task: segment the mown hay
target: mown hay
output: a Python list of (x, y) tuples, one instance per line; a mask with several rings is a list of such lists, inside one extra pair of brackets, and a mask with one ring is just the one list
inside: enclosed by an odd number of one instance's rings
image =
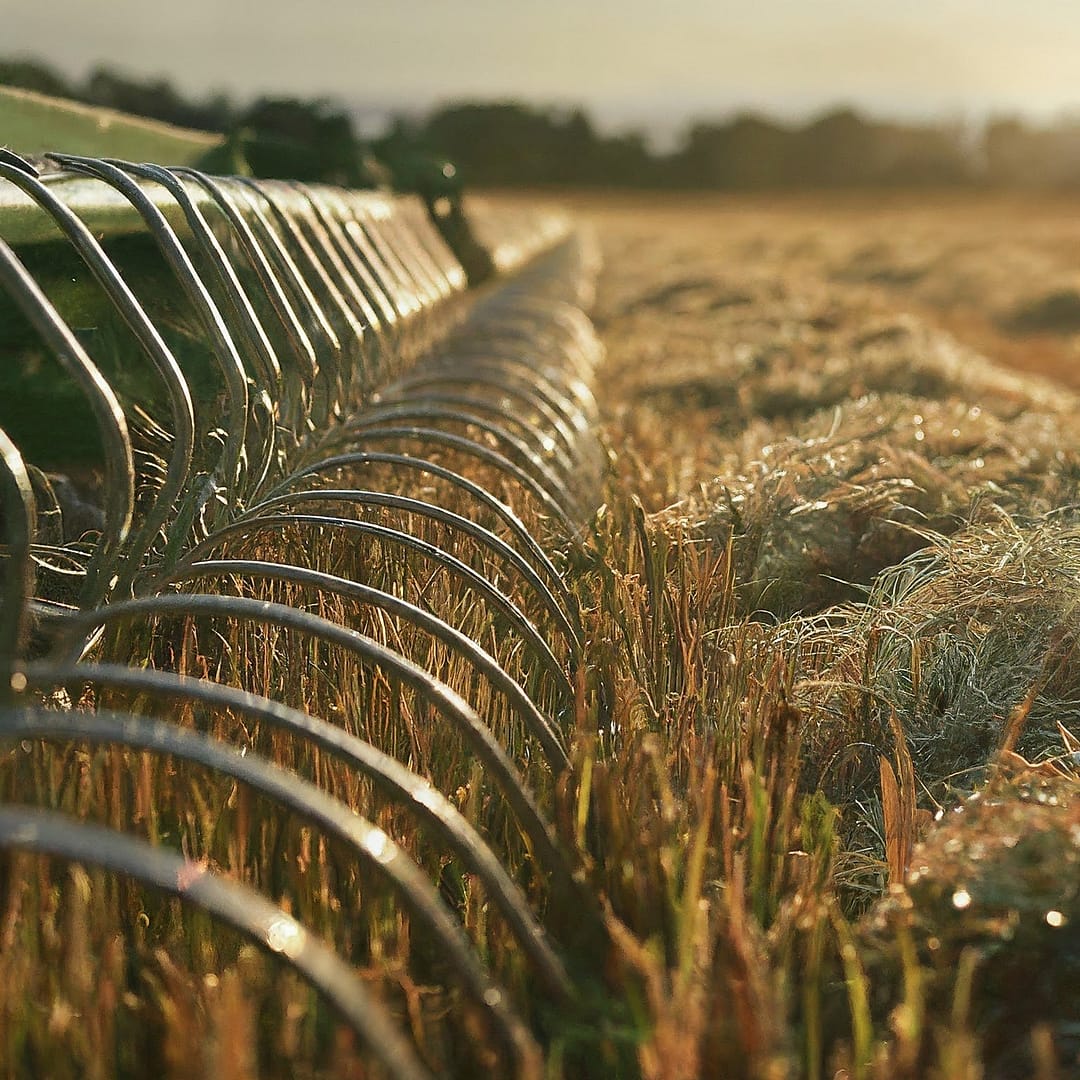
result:
[(1080, 528), (1075, 511), (1052, 514), (1024, 526), (1001, 513), (936, 544), (881, 575), (866, 602), (818, 619), (793, 622), (779, 632), (780, 640), (796, 646), (803, 659), (798, 704), (817, 721), (814, 740), (819, 761), (838, 753), (844, 740), (863, 739), (881, 745), (890, 713), (901, 720), (920, 783), (944, 800), (949, 787), (971, 789), (981, 769), (1005, 739), (1007, 725), (1019, 707), (1025, 710), (1016, 749), (1032, 758), (1046, 757), (1057, 744), (1057, 723), (1074, 729), (1080, 721), (1080, 608), (1075, 591), (1080, 567)]
[[(859, 928), (859, 941), (874, 1010), (883, 1024), (896, 1001), (905, 1001), (906, 1012), (893, 1011), (891, 1026), (898, 1035), (891, 1075), (950, 1075), (947, 1056), (965, 1034), (977, 1043), (987, 1080), (1024, 1075), (1073, 1075), (1080, 1058), (1080, 1031), (1077, 1027), (1076, 988), (1080, 975), (1080, 806), (1075, 779), (1025, 774), (1001, 778), (948, 815), (915, 853), (906, 891), (885, 898)], [(908, 1071), (896, 1068), (906, 1056)]]
[(991, 500), (1008, 512), (1044, 510), (1058, 502), (1072, 482), (1073, 460), (1058, 449), (1064, 442), (1062, 419), (1050, 413), (1026, 412), (1007, 422), (984, 407), (896, 395), (871, 395), (812, 417), (792, 436), (762, 447), (728, 476), (706, 483), (697, 494), (663, 513), (661, 522), (677, 521), (721, 545), (733, 541), (744, 611), (762, 610), (783, 618), (854, 598), (877, 574), (927, 544), (929, 534), (949, 534), (975, 514), (980, 503)]

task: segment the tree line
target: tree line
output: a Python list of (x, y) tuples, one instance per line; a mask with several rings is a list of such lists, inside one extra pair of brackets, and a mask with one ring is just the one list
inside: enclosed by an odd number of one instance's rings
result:
[(256, 132), (250, 152), (266, 160), (252, 163), (270, 172), (300, 163), (316, 177), (358, 183), (381, 178), (373, 159), (387, 163), (393, 176), (409, 172), (410, 163), (444, 156), (454, 162), (464, 184), (480, 186), (618, 186), (630, 188), (749, 190), (982, 185), (1080, 188), (1080, 119), (1038, 127), (1008, 116), (993, 119), (976, 131), (954, 123), (900, 123), (873, 119), (849, 108), (837, 108), (803, 124), (787, 124), (753, 112), (689, 125), (674, 150), (656, 153), (639, 131), (614, 135), (601, 132), (584, 110), (539, 107), (515, 102), (450, 104), (419, 117), (395, 116), (381, 136), (361, 143), (348, 111), (328, 99), (263, 98), (240, 106), (221, 93), (193, 102), (164, 79), (140, 80), (101, 66), (77, 84), (34, 59), (0, 60), (0, 82), (193, 128), (233, 134)]

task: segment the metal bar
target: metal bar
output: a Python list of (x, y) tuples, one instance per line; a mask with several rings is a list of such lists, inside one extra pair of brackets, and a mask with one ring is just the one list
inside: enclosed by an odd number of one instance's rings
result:
[(319, 942), (297, 921), (252, 889), (216, 876), (177, 854), (161, 850), (123, 834), (56, 813), (20, 807), (0, 806), (0, 848), (13, 848), (95, 866), (131, 878), (203, 910), (302, 975), (343, 1018), (391, 1076), (403, 1080), (430, 1080), (431, 1074), (383, 1006), (374, 999), (352, 967)]
[(228, 686), (166, 672), (108, 664), (71, 664), (59, 666), (38, 662), (25, 666), (26, 685), (42, 690), (63, 686), (93, 686), (127, 689), (169, 700), (198, 703), (218, 711), (230, 711), (268, 724), (314, 745), (371, 779), (383, 794), (404, 806), (429, 825), (485, 886), (486, 895), (499, 909), (550, 992), (566, 998), (573, 992), (563, 965), (547, 940), (545, 931), (533, 915), (525, 899), (485, 841), (446, 797), (427, 781), (369, 743), (332, 724), (276, 702)]

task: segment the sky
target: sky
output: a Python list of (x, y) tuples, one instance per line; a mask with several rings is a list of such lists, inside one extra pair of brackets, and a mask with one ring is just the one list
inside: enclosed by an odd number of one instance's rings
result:
[(172, 0), (0, 0), (0, 56), (26, 55), (46, 60), (74, 77), (101, 61), (139, 76), (162, 75), (194, 97), (223, 89), (242, 102), (260, 93), (333, 96), (354, 107), (422, 109), (442, 100), (518, 98), (544, 104), (582, 103), (606, 126), (645, 126), (657, 133), (688, 116), (721, 116), (748, 107), (799, 120), (841, 102), (900, 119), (939, 116), (975, 119), (1000, 110), (1047, 118), (1080, 107), (1080, 3), (1075, 0), (612, 0), (391, 0), (378, 4), (355, 0)]

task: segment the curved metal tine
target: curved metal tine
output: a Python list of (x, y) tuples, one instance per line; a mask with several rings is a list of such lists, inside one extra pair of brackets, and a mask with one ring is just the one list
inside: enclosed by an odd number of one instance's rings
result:
[[(332, 193), (343, 217), (345, 232), (365, 261), (375, 269), (382, 280), (391, 282), (404, 276), (407, 299), (419, 302), (419, 317), (415, 324), (420, 353), (435, 339), (437, 327), (446, 323), (446, 301), (452, 294), (451, 288), (402, 216), (401, 198), (396, 199), (392, 205), (382, 195), (370, 192), (347, 192), (336, 190)], [(383, 250), (373, 241), (366, 223), (373, 218), (384, 218), (384, 224), (397, 230), (398, 243), (391, 247), (400, 260), (401, 274), (396, 275)]]
[[(440, 305), (451, 293), (449, 282), (442, 276), (429, 251), (422, 243), (401, 199), (397, 199), (385, 217), (385, 226), (392, 236), (391, 245), (401, 257), (412, 279), (422, 285), (423, 294), (427, 297), (431, 306)], [(364, 199), (358, 192), (351, 198), (342, 192), (341, 201), (343, 212), (352, 217), (359, 218), (377, 206), (385, 207), (380, 197)]]
[(380, 312), (368, 291), (374, 283), (372, 279), (355, 255), (333, 216), (325, 213), (312, 193), (302, 185), (295, 182), (280, 182), (298, 201), (297, 213), (310, 234), (309, 239), (318, 244), (320, 249), (326, 253), (326, 266), (342, 289), (342, 294), (359, 316), (366, 328), (378, 338), (386, 337), (386, 327), (393, 325), (384, 312), (380, 317)]
[(389, 247), (396, 256), (406, 276), (428, 307), (439, 304), (446, 294), (447, 283), (439, 280), (439, 273), (427, 251), (420, 242), (411, 223), (406, 216), (400, 199), (390, 201), (380, 194), (355, 193), (351, 199), (342, 193), (343, 211), (360, 224), (371, 220), (380, 227)]
[(416, 551), (463, 581), (503, 614), (533, 650), (542, 666), (550, 673), (560, 691), (572, 701), (573, 691), (569, 678), (540, 632), (513, 601), (481, 574), (441, 548), (404, 531), (369, 522), (314, 514), (289, 513), (257, 517), (227, 524), (186, 555), (173, 572), (179, 574), (223, 541), (234, 536), (249, 536), (255, 532), (295, 525), (309, 525), (366, 535)]
[(277, 354), (229, 258), (226, 254), (198, 204), (192, 198), (182, 177), (158, 165), (127, 163), (110, 159), (105, 159), (130, 174), (159, 184), (165, 188), (181, 208), (201, 252), (207, 259), (234, 315), (239, 323), (245, 345), (249, 347), (262, 370), (264, 385), (276, 398), (280, 392), (281, 368)]
[(18, 449), (4, 431), (0, 428), (0, 507), (2, 511), (4, 558), (0, 564), (2, 589), (0, 593), (0, 707), (7, 702), (22, 683), (17, 667), (18, 658), (22, 656), (29, 628), (29, 598), (34, 594), (35, 566), (31, 553), (35, 535), (36, 509), (30, 479)]
[(199, 185), (209, 196), (229, 223), (252, 268), (290, 346), (290, 356), (297, 360), (296, 369), (305, 386), (309, 386), (317, 371), (318, 361), (314, 347), (287, 294), (280, 279), (246, 215), (241, 210), (226, 187), (215, 178), (189, 167), (174, 167), (169, 170), (175, 175)]
[(185, 701), (217, 710), (229, 710), (286, 732), (323, 751), (369, 778), (386, 797), (407, 808), (429, 825), (484, 885), (486, 897), (497, 907), (550, 991), (565, 999), (573, 993), (563, 965), (525, 899), (481, 835), (443, 794), (427, 781), (369, 743), (332, 724), (266, 698), (206, 680), (164, 672), (110, 664), (73, 664), (61, 666), (37, 662), (25, 666), (27, 685), (41, 691), (60, 686), (87, 685), (125, 689), (171, 701)]
[(584, 639), (578, 603), (545, 551), (510, 507), (480, 485), (459, 473), (423, 458), (407, 455), (376, 451), (360, 451), (327, 458), (300, 469), (267, 494), (267, 499), (288, 492), (294, 484), (307, 477), (340, 468), (348, 468), (368, 464), (386, 464), (401, 469), (415, 470), (444, 480), (468, 494), (494, 513), (522, 544), (548, 579), (549, 586), (557, 592), (579, 638)]
[(549, 257), (537, 262), (508, 283), (508, 288), (488, 297), (480, 310), (486, 312), (510, 313), (519, 323), (528, 321), (534, 324), (539, 321), (550, 324), (553, 332), (557, 331), (566, 339), (583, 343), (592, 336), (587, 318), (572, 298), (578, 280), (585, 276), (579, 267), (560, 265)]
[(248, 377), (242, 361), (221, 315), (178, 238), (162, 213), (131, 178), (117, 166), (97, 159), (58, 154), (47, 155), (67, 169), (102, 180), (121, 193), (140, 214), (189, 300), (208, 337), (212, 352), (223, 376), (228, 404), (226, 437), (219, 466), (228, 492), (235, 500), (239, 493), (247, 439), (248, 393)]
[(0, 162), (13, 167), (33, 177), (37, 177), (41, 174), (32, 163), (26, 159), (5, 147), (0, 147)]
[(321, 427), (329, 418), (339, 416), (344, 405), (347, 381), (355, 365), (356, 354), (361, 348), (362, 328), (297, 223), (278, 205), (264, 185), (246, 177), (234, 177), (229, 181), (239, 189), (258, 212), (260, 221), (277, 248), (287, 255), (290, 264), (298, 270), (296, 280), (302, 284), (304, 295), (310, 298), (319, 324), (326, 327), (333, 349), (319, 369), (313, 391), (318, 412), (316, 427)]
[[(457, 376), (449, 368), (442, 379), (419, 379), (415, 389), (430, 388), (419, 395), (422, 401), (437, 404), (473, 407), (497, 418), (504, 417), (513, 421), (537, 448), (538, 453), (558, 458), (567, 472), (583, 473), (591, 455), (582, 453), (582, 441), (592, 449), (599, 446), (588, 434), (582, 436), (550, 404), (535, 382), (526, 382), (507, 375), (484, 378), (472, 368), (466, 368)], [(411, 396), (408, 392), (399, 393), (396, 386), (379, 394), (381, 401), (406, 401)]]
[(482, 339), (486, 343), (489, 338), (500, 351), (526, 349), (532, 354), (540, 353), (550, 360), (556, 360), (563, 365), (573, 365), (580, 376), (587, 377), (592, 367), (586, 368), (588, 359), (579, 341), (567, 331), (560, 334), (556, 320), (538, 315), (523, 315), (511, 301), (503, 307), (477, 312), (476, 320), (488, 336)]
[(434, 305), (440, 304), (453, 293), (449, 284), (442, 275), (428, 248), (424, 245), (414, 223), (407, 215), (400, 199), (393, 204), (393, 212), (387, 216), (386, 227), (390, 234), (390, 243), (395, 250), (403, 253), (402, 258), (407, 258), (414, 277), (419, 276), (428, 283), (428, 291)]
[(238, 781), (318, 826), (323, 833), (342, 843), (364, 864), (390, 884), (417, 922), (425, 926), (446, 956), (447, 966), (463, 989), (490, 1018), (499, 1038), (516, 1058), (536, 1052), (532, 1039), (509, 1005), (505, 993), (481, 965), (468, 938), (422, 870), (385, 832), (309, 781), (262, 758), (198, 732), (141, 716), (108, 712), (60, 712), (40, 707), (27, 707), (0, 712), (0, 739), (76, 740), (98, 746), (116, 745), (191, 762)]
[[(451, 294), (458, 294), (464, 291), (467, 285), (463, 267), (436, 229), (426, 208), (417, 196), (399, 197), (399, 206), (409, 217), (418, 239), (430, 256), (433, 263), (438, 270), (440, 279), (445, 279)], [(350, 199), (356, 199), (360, 193), (350, 193)]]
[(352, 417), (344, 427), (350, 436), (365, 428), (382, 426), (386, 421), (449, 421), (475, 428), (491, 436), (512, 450), (515, 454), (530, 470), (537, 480), (561, 502), (573, 508), (580, 514), (582, 510), (581, 500), (569, 488), (564, 477), (543, 460), (537, 452), (523, 440), (503, 426), (471, 413), (437, 405), (428, 406), (421, 402), (408, 402), (400, 404), (371, 407)]
[(368, 313), (369, 321), (381, 330), (383, 326), (394, 326), (402, 315), (396, 308), (373, 267), (366, 264), (351, 241), (344, 222), (330, 210), (327, 199), (323, 191), (301, 183), (292, 181), (289, 186), (310, 205), (312, 212), (333, 243), (342, 261), (347, 262), (351, 272), (350, 287), (358, 294), (357, 301)]
[[(297, 249), (317, 280), (321, 294), (327, 298), (328, 305), (327, 312), (336, 325), (345, 330), (349, 343), (342, 339), (344, 347), (340, 355), (341, 367), (339, 373), (342, 388), (351, 386), (358, 358), (366, 355), (371, 335), (368, 331), (372, 324), (362, 323), (345, 297), (327, 268), (334, 260), (328, 238), (319, 236), (310, 211), (305, 213), (305, 202), (295, 197), (287, 200), (282, 196), (287, 193), (266, 182), (260, 183), (245, 177), (237, 177), (235, 181), (255, 191), (265, 200), (282, 232)], [(312, 232), (314, 243), (323, 254), (318, 254), (307, 233)]]
[(373, 997), (356, 971), (283, 910), (252, 889), (202, 870), (181, 856), (107, 828), (82, 822), (58, 813), (13, 806), (0, 806), (0, 846), (91, 865), (128, 877), (200, 909), (297, 971), (334, 1008), (391, 1077), (401, 1080), (431, 1080), (431, 1075), (384, 1006)]
[(497, 326), (472, 335), (457, 335), (443, 346), (444, 352), (457, 358), (459, 363), (470, 363), (493, 358), (509, 363), (516, 361), (529, 370), (546, 370), (555, 383), (569, 388), (575, 384), (590, 386), (594, 377), (597, 361), (569, 348), (548, 348), (534, 336), (530, 337), (503, 335)]
[[(579, 472), (581, 463), (575, 459), (573, 452), (573, 438), (567, 439), (564, 432), (556, 427), (557, 440), (541, 426), (520, 416), (518, 412), (505, 407), (497, 400), (467, 390), (460, 392), (447, 391), (426, 393), (415, 399), (406, 394), (396, 394), (380, 392), (377, 399), (366, 412), (373, 412), (376, 416), (381, 408), (412, 404), (413, 400), (419, 400), (426, 406), (449, 406), (453, 408), (469, 409), (490, 416), (495, 420), (509, 425), (520, 433), (519, 438), (543, 459), (552, 459), (565, 475)], [(515, 397), (529, 408), (541, 413), (544, 420), (557, 425), (558, 421), (536, 400), (519, 393), (512, 393), (509, 388), (504, 389), (492, 387), (507, 397)]]
[(131, 444), (123, 412), (112, 390), (73, 334), (10, 247), (0, 239), (0, 283), (66, 372), (81, 388), (94, 415), (101, 437), (104, 454), (105, 523), (101, 537), (89, 562), (80, 600), (84, 606), (92, 606), (104, 598), (111, 588), (116, 564), (122, 556), (133, 514), (135, 482)]
[(548, 365), (532, 366), (526, 362), (502, 357), (483, 357), (457, 358), (448, 356), (436, 358), (416, 374), (415, 384), (419, 389), (428, 384), (435, 385), (442, 379), (463, 380), (471, 377), (480, 382), (488, 381), (497, 386), (514, 386), (541, 399), (560, 419), (566, 431), (570, 433), (575, 448), (579, 453), (583, 443), (595, 454), (602, 449), (596, 434), (600, 411), (589, 385), (573, 376), (563, 379), (560, 372)]
[(133, 176), (148, 180), (164, 187), (183, 212), (198, 250), (212, 270), (215, 279), (239, 328), (245, 353), (251, 356), (260, 370), (262, 386), (253, 399), (259, 402), (266, 417), (264, 442), (259, 464), (252, 469), (248, 481), (250, 489), (256, 492), (266, 479), (278, 450), (279, 422), (278, 404), (281, 386), (281, 368), (275, 351), (233, 267), (200, 209), (192, 199), (183, 181), (161, 166), (129, 163), (105, 159), (110, 164)]
[(388, 241), (383, 230), (394, 213), (385, 202), (365, 206), (362, 213), (354, 213), (353, 219), (357, 224), (356, 236), (363, 234), (397, 283), (401, 293), (408, 301), (413, 312), (419, 312), (422, 307), (422, 292), (398, 249)]
[[(332, 381), (339, 376), (343, 365), (343, 343), (322, 304), (317, 297), (301, 265), (307, 259), (302, 249), (300, 263), (295, 259), (275, 226), (267, 215), (267, 208), (273, 213), (272, 205), (255, 184), (245, 183), (242, 178), (216, 179), (214, 185), (231, 202), (236, 202), (238, 212), (250, 217), (250, 224), (256, 237), (268, 253), (281, 279), (288, 289), (307, 325), (315, 335), (314, 345), (320, 343), (308, 388), (312, 388), (322, 368), (334, 373)], [(316, 272), (309, 267), (313, 278), (321, 280)]]
[(517, 551), (494, 533), (469, 519), (426, 501), (391, 493), (358, 489), (313, 489), (304, 491), (296, 491), (267, 500), (240, 520), (251, 521), (269, 511), (283, 512), (297, 504), (316, 503), (343, 503), (367, 507), (380, 507), (398, 510), (436, 521), (470, 538), (512, 567), (523, 578), (554, 622), (565, 639), (575, 663), (581, 660), (582, 642), (556, 598), (528, 561)]
[[(455, 355), (447, 357), (478, 371), (490, 368), (515, 373), (522, 381), (540, 380), (540, 386), (552, 395), (553, 408), (557, 402), (566, 402), (563, 407), (568, 414), (568, 420), (583, 431), (589, 431), (600, 413), (593, 389), (593, 372), (583, 376), (554, 360), (526, 353), (503, 350), (496, 353), (473, 342), (469, 347), (455, 346)], [(432, 360), (433, 368), (442, 362), (440, 356)]]
[(143, 558), (180, 497), (189, 478), (194, 449), (195, 429), (194, 411), (187, 383), (175, 358), (127, 284), (88, 228), (46, 185), (22, 172), (0, 164), (0, 175), (14, 184), (48, 214), (77, 251), (154, 366), (165, 386), (169, 400), (173, 429), (170, 433), (172, 448), (165, 476), (153, 505), (147, 512), (136, 536), (131, 540), (125, 566), (117, 586), (121, 590), (128, 587)]
[(542, 335), (540, 345), (568, 354), (572, 362), (578, 364), (597, 359), (601, 352), (599, 340), (591, 323), (583, 312), (562, 298), (544, 298), (537, 295), (534, 283), (528, 285), (526, 293), (514, 292), (522, 285), (520, 281), (508, 283), (504, 290), (481, 298), (476, 311), (476, 318), (490, 324), (493, 334), (503, 330), (507, 341), (516, 341), (535, 351), (537, 335)]
[(571, 512), (575, 502), (570, 498), (570, 507), (565, 507), (556, 496), (528, 472), (502, 454), (467, 437), (436, 428), (418, 425), (409, 425), (365, 428), (337, 432), (327, 441), (326, 446), (341, 444), (351, 446), (367, 443), (391, 441), (414, 441), (455, 450), (472, 457), (504, 474), (539, 501), (552, 516), (559, 521), (567, 535), (572, 538), (578, 537), (580, 532), (576, 512)]
[(571, 394), (579, 388), (565, 388), (551, 377), (556, 374), (550, 367), (530, 368), (526, 364), (494, 357), (463, 359), (452, 354), (434, 356), (421, 367), (397, 380), (381, 392), (385, 396), (401, 391), (414, 390), (436, 385), (474, 383), (499, 389), (506, 388), (541, 403), (550, 414), (552, 424), (559, 424), (569, 440), (575, 444), (581, 437), (590, 435), (593, 430), (583, 405), (572, 400)]
[(415, 663), (366, 636), (315, 615), (283, 605), (248, 598), (198, 594), (171, 594), (116, 602), (92, 612), (82, 612), (62, 618), (58, 637), (69, 640), (89, 629), (141, 616), (198, 615), (243, 619), (275, 625), (311, 635), (338, 647), (390, 674), (428, 701), (463, 737), (505, 797), (520, 826), (522, 834), (534, 857), (554, 879), (552, 888), (574, 888), (569, 866), (535, 800), (502, 747), (476, 713), (457, 693)]
[(169, 582), (177, 583), (224, 576), (241, 576), (309, 586), (375, 607), (406, 620), (442, 642), (463, 658), (505, 698), (528, 732), (538, 741), (553, 772), (558, 775), (570, 766), (566, 750), (552, 723), (525, 692), (494, 658), (472, 639), (428, 611), (378, 588), (293, 564), (227, 558), (219, 560), (198, 561), (172, 575)]

